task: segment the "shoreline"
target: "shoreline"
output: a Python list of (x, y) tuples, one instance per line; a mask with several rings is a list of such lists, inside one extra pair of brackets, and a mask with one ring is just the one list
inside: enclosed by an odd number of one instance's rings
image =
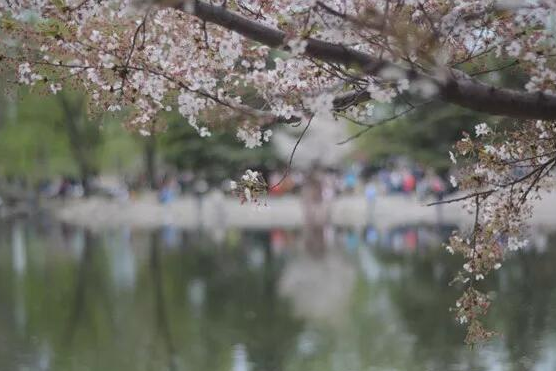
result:
[[(193, 196), (182, 196), (167, 204), (160, 204), (153, 193), (144, 194), (135, 199), (127, 200), (114, 200), (97, 197), (86, 199), (52, 200), (45, 203), (45, 209), (53, 214), (59, 220), (67, 223), (94, 229), (103, 229), (121, 226), (144, 229), (151, 229), (166, 226), (172, 226), (184, 229), (213, 228), (239, 228), (258, 229), (281, 228), (297, 228), (304, 224), (303, 204), (297, 195), (289, 195), (277, 198), (269, 198), (266, 206), (257, 207), (249, 204), (240, 204), (239, 199), (226, 196), (219, 192), (212, 192), (199, 200)], [(427, 207), (427, 201), (416, 200), (413, 196), (397, 195), (380, 195), (370, 206), (363, 195), (344, 195), (332, 200), (328, 205), (331, 224), (340, 227), (362, 227), (371, 224), (380, 231), (403, 225), (432, 224), (448, 224), (463, 228), (472, 224), (472, 217), (457, 203)], [(556, 230), (556, 193), (546, 193), (541, 201), (537, 201), (529, 225), (546, 230)]]

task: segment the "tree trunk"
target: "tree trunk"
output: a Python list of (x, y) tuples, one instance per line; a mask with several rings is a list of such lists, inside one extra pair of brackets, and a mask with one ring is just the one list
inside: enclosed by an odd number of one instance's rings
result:
[(154, 135), (150, 135), (152, 136), (147, 137), (145, 143), (145, 170), (149, 186), (152, 190), (156, 190), (158, 187), (157, 180), (156, 157), (156, 140)]
[(83, 101), (81, 98), (77, 103), (71, 103), (67, 98), (60, 94), (60, 99), (64, 113), (64, 123), (67, 132), (71, 150), (74, 156), (79, 172), (79, 180), (82, 185), (85, 198), (86, 197), (90, 196), (92, 191), (92, 177), (94, 176), (94, 172), (90, 157), (86, 150), (85, 143), (88, 139), (82, 131), (79, 124), (81, 120), (84, 120), (84, 114), (82, 109)]
[(324, 232), (324, 228), (326, 223), (327, 217), (322, 194), (322, 178), (319, 170), (313, 168), (309, 172), (302, 188), (302, 196), (305, 218), (304, 230), (305, 228), (305, 242), (306, 248), (314, 254), (319, 255), (323, 252), (325, 247)]

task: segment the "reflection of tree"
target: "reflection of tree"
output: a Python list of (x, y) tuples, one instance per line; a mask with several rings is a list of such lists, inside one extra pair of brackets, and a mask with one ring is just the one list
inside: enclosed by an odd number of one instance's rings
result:
[[(510, 260), (501, 270), (500, 275), (493, 284), (493, 288), (499, 293), (494, 304), (491, 319), (499, 330), (503, 334), (502, 341), (506, 346), (514, 370), (521, 370), (529, 367), (529, 362), (533, 362), (539, 358), (539, 338), (543, 339), (549, 337), (556, 326), (556, 312), (552, 309), (556, 307), (556, 271), (553, 264), (556, 259), (556, 251), (549, 249), (545, 254), (538, 254), (534, 252), (522, 253)], [(552, 236), (550, 247), (555, 245), (556, 236)]]
[[(400, 265), (402, 276), (387, 283), (389, 294), (404, 329), (416, 338), (415, 346), (412, 352), (412, 357), (418, 365), (435, 365), (430, 369), (439, 370), (445, 369), (456, 362), (463, 348), (462, 341), (464, 333), (454, 322), (451, 314), (448, 309), (456, 299), (457, 291), (448, 286), (452, 274), (458, 267), (454, 263), (443, 258), (443, 252), (430, 251), (427, 255), (415, 255), (403, 257), (382, 257), (383, 264)], [(472, 356), (467, 359), (472, 361)]]
[[(294, 341), (300, 330), (300, 322), (292, 317), (289, 305), (278, 296), (276, 284), (280, 271), (270, 249), (266, 250), (266, 259), (261, 272), (256, 269), (245, 267), (246, 255), (250, 249), (242, 248), (231, 252), (220, 251), (220, 259), (208, 259), (199, 274), (208, 284), (206, 310), (203, 320), (205, 325), (211, 327), (205, 336), (206, 345), (213, 349), (224, 346), (221, 351), (230, 351), (233, 344), (245, 344), (249, 355), (249, 360), (254, 363), (255, 370), (280, 370), (288, 357), (295, 352)], [(218, 274), (223, 270), (225, 274)]]
[(88, 278), (91, 267), (91, 263), (93, 252), (93, 236), (88, 230), (85, 234), (85, 243), (77, 273), (74, 295), (74, 299), (70, 319), (68, 322), (68, 329), (66, 338), (69, 344), (72, 343), (77, 325), (80, 319), (83, 315), (85, 304), (85, 298)]
[[(212, 245), (206, 239), (198, 240), (185, 237), (187, 249), (165, 250), (157, 233), (143, 235), (149, 242), (147, 246), (147, 265), (139, 265), (137, 290), (127, 307), (125, 298), (113, 297), (113, 301), (118, 307), (116, 312), (125, 313), (112, 327), (121, 329), (112, 334), (98, 333), (96, 338), (74, 336), (72, 355), (82, 362), (115, 369), (130, 369), (139, 365), (144, 369), (178, 369), (182, 363), (194, 370), (229, 371), (233, 346), (240, 343), (245, 345), (250, 361), (262, 369), (280, 369), (285, 360), (294, 352), (295, 340), (300, 329), (300, 322), (292, 318), (288, 304), (278, 296), (276, 286), (277, 278), (280, 273), (280, 260), (274, 256), (268, 247), (263, 254), (267, 256), (263, 265), (255, 267), (249, 265), (249, 254), (260, 247), (223, 248)], [(77, 310), (80, 328), (79, 334), (93, 334), (94, 328), (81, 325), (92, 320), (87, 314), (101, 299), (97, 296), (91, 295), (99, 278), (92, 272), (102, 272), (100, 264), (108, 263), (98, 259), (94, 249), (86, 260), (84, 253), (75, 281), (77, 286), (84, 287), (82, 310)], [(206, 289), (203, 304), (199, 308), (186, 301), (187, 287), (190, 282), (202, 282)], [(263, 248), (269, 244), (266, 232), (245, 241), (247, 245), (257, 245)], [(90, 352), (98, 356), (95, 361), (85, 357)]]
[[(287, 271), (282, 256), (273, 254), (266, 232), (243, 233), (236, 244), (215, 245), (208, 239), (197, 239), (188, 234), (184, 235), (185, 246), (181, 249), (165, 249), (158, 233), (133, 234), (146, 242), (141, 249), (134, 243), (138, 264), (137, 284), (133, 292), (112, 289), (109, 254), (103, 255), (118, 239), (104, 241), (99, 234), (87, 232), (84, 249), (76, 262), (66, 249), (52, 249), (46, 264), (37, 258), (37, 248), (43, 249), (46, 244), (35, 235), (29, 234), (29, 258), (24, 286), (28, 320), (24, 336), (17, 336), (13, 323), (4, 320), (2, 314), (13, 310), (13, 270), (0, 268), (0, 297), (9, 299), (0, 303), (0, 334), (16, 340), (0, 350), (0, 370), (18, 364), (14, 354), (40, 354), (35, 338), (49, 347), (54, 355), (52, 369), (64, 371), (77, 369), (76, 365), (103, 370), (155, 370), (184, 368), (201, 371), (230, 371), (234, 346), (241, 343), (254, 370), (309, 371), (391, 369), (410, 371), (452, 371), (456, 365), (463, 371), (492, 371), (482, 349), (470, 350), (462, 344), (463, 333), (454, 323), (447, 309), (458, 292), (446, 285), (460, 262), (439, 250), (420, 250), (415, 254), (392, 254), (385, 250), (366, 250), (374, 261), (375, 276), (353, 273), (352, 288), (338, 321), (326, 322), (312, 318), (301, 320), (294, 317), (291, 303), (279, 295), (277, 284)], [(525, 253), (509, 261), (488, 285), (499, 293), (490, 318), (492, 326), (505, 335), (498, 342), (487, 346), (498, 359), (510, 371), (534, 369), (523, 361), (527, 355), (535, 364), (551, 348), (541, 343), (550, 340), (556, 326), (556, 313), (552, 310), (556, 305), (556, 272), (553, 267), (556, 251), (549, 251), (545, 254)], [(200, 299), (192, 300), (186, 288), (200, 281), (203, 292)], [(0, 258), (0, 267), (10, 264), (10, 260)], [(331, 297), (321, 305), (331, 305), (335, 299)], [(0, 247), (10, 243), (0, 236)], [(327, 256), (313, 257), (319, 262)]]
[(156, 329), (162, 338), (168, 354), (168, 370), (174, 370), (177, 368), (175, 363), (176, 357), (176, 351), (170, 330), (163, 288), (163, 284), (161, 271), (160, 252), (161, 246), (160, 246), (157, 233), (154, 232), (149, 236), (150, 240), (150, 266), (152, 274), (155, 304), (156, 321), (157, 325)]
[[(72, 305), (65, 339), (68, 344), (73, 344), (78, 326), (81, 322), (88, 331), (92, 331), (94, 336), (100, 343), (100, 334), (96, 332), (99, 328), (97, 320), (99, 315), (102, 317), (101, 312), (105, 312), (106, 319), (112, 326), (112, 308), (111, 299), (108, 294), (104, 281), (105, 273), (101, 266), (95, 266), (95, 257), (100, 251), (100, 242), (98, 236), (87, 230), (85, 233), (85, 242), (83, 251), (77, 271)], [(99, 312), (97, 305), (104, 306)]]
[[(388, 292), (405, 329), (416, 338), (412, 358), (416, 364), (429, 365), (431, 370), (443, 370), (456, 363), (465, 362), (470, 370), (488, 369), (488, 365), (482, 363), (476, 356), (479, 352), (471, 352), (462, 346), (463, 330), (453, 322), (451, 314), (446, 310), (455, 300), (456, 292), (447, 285), (451, 277), (450, 273), (458, 269), (460, 263), (431, 252), (425, 255), (407, 257), (379, 255), (379, 259), (387, 266), (401, 266), (402, 276), (388, 283)], [(509, 355), (508, 362), (515, 371), (528, 369), (539, 360), (539, 340), (549, 335), (545, 331), (556, 327), (556, 313), (549, 310), (556, 305), (556, 297), (553, 292), (556, 287), (556, 272), (553, 267), (556, 251), (550, 251), (541, 256), (533, 252), (524, 253), (508, 261), (501, 271), (484, 285), (497, 293), (490, 320), (502, 336), (497, 341), (504, 345)]]
[(339, 326), (313, 325), (309, 333), (314, 340), (310, 354), (303, 356), (298, 354), (290, 355), (286, 370), (322, 371), (334, 368), (333, 364), (339, 364), (344, 369), (397, 369), (407, 371), (442, 371), (456, 369), (468, 371), (485, 371), (503, 367), (513, 371), (532, 370), (534, 364), (539, 366), (541, 357), (547, 355), (539, 350), (551, 353), (550, 343), (556, 323), (556, 313), (550, 310), (556, 303), (554, 292), (556, 272), (553, 268), (554, 252), (541, 256), (528, 253), (508, 261), (495, 280), (486, 284), (499, 293), (491, 318), (494, 327), (503, 334), (502, 338), (482, 348), (471, 349), (462, 344), (463, 329), (457, 326), (447, 309), (453, 302), (457, 293), (448, 286), (452, 273), (462, 264), (439, 249), (431, 249), (425, 252), (410, 254), (392, 254), (383, 250), (369, 250), (376, 261), (376, 275), (368, 276), (361, 275), (356, 283), (347, 315), (350, 319)]
[[(182, 363), (195, 370), (229, 371), (233, 345), (239, 343), (246, 345), (250, 360), (260, 365), (281, 365), (292, 350), (292, 345), (301, 324), (292, 318), (287, 304), (277, 296), (275, 285), (281, 264), (268, 249), (265, 264), (255, 268), (248, 265), (250, 248), (215, 247), (206, 240), (184, 239), (188, 245), (184, 249), (166, 250), (151, 233), (137, 234), (140, 240), (146, 240), (146, 264), (138, 264), (136, 292), (112, 290), (110, 254), (105, 255), (105, 249), (113, 248), (118, 239), (105, 239), (98, 234), (87, 231), (84, 248), (76, 262), (66, 249), (59, 249), (43, 236), (30, 236), (30, 258), (24, 287), (29, 317), (25, 339), (9, 345), (9, 351), (0, 350), (0, 370), (19, 361), (14, 357), (36, 353), (37, 339), (51, 348), (54, 359), (53, 369), (64, 371), (87, 367), (103, 370), (151, 369), (156, 370), (167, 369), (169, 365), (175, 368)], [(186, 291), (187, 283), (201, 280), (206, 288), (204, 303), (195, 309), (187, 300)], [(13, 273), (12, 269), (0, 269), (0, 298), (13, 298), (10, 281)], [(3, 315), (12, 309), (13, 302), (0, 303), (0, 326), (11, 340), (16, 338), (11, 320), (5, 322)], [(263, 233), (246, 245), (268, 246), (267, 235)], [(44, 250), (48, 250), (45, 263), (38, 254)], [(145, 256), (136, 250), (139, 261)], [(159, 340), (156, 344), (149, 343), (149, 339)], [(8, 260), (0, 258), (0, 264)]]
[(283, 295), (291, 300), (295, 314), (303, 318), (331, 323), (338, 322), (345, 318), (353, 292), (353, 288), (355, 281), (355, 275), (353, 265), (345, 260), (344, 256), (334, 250), (322, 251), (320, 257), (313, 254), (299, 254), (287, 264), (280, 279), (280, 290)]

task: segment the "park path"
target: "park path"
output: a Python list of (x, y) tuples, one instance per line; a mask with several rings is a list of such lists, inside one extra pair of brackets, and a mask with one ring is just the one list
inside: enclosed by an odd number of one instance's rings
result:
[[(138, 228), (155, 228), (169, 225), (186, 229), (192, 229), (203, 227), (263, 229), (274, 228), (299, 228), (304, 220), (302, 206), (299, 197), (293, 195), (268, 199), (266, 207), (257, 207), (247, 204), (241, 205), (236, 198), (226, 197), (220, 193), (211, 193), (200, 201), (190, 196), (181, 197), (166, 205), (159, 204), (154, 194), (148, 194), (133, 200), (122, 201), (99, 198), (83, 199), (56, 202), (50, 205), (56, 216), (63, 221), (96, 229), (107, 228), (123, 225)], [(414, 197), (399, 195), (379, 196), (373, 205), (369, 206), (362, 195), (341, 196), (330, 203), (331, 222), (335, 225), (358, 227), (370, 224), (381, 231), (401, 225), (432, 224), (439, 222), (465, 227), (473, 220), (463, 209), (460, 203), (429, 207), (425, 205), (427, 201), (418, 201)], [(542, 201), (537, 201), (531, 224), (536, 227), (556, 231), (556, 193), (545, 194)]]

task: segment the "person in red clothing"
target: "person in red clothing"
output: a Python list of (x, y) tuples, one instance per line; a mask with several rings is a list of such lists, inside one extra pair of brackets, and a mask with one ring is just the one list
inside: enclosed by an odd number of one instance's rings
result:
[(409, 171), (405, 171), (403, 177), (402, 190), (403, 188), (404, 193), (410, 193), (414, 191), (416, 186), (416, 180), (414, 175)]

